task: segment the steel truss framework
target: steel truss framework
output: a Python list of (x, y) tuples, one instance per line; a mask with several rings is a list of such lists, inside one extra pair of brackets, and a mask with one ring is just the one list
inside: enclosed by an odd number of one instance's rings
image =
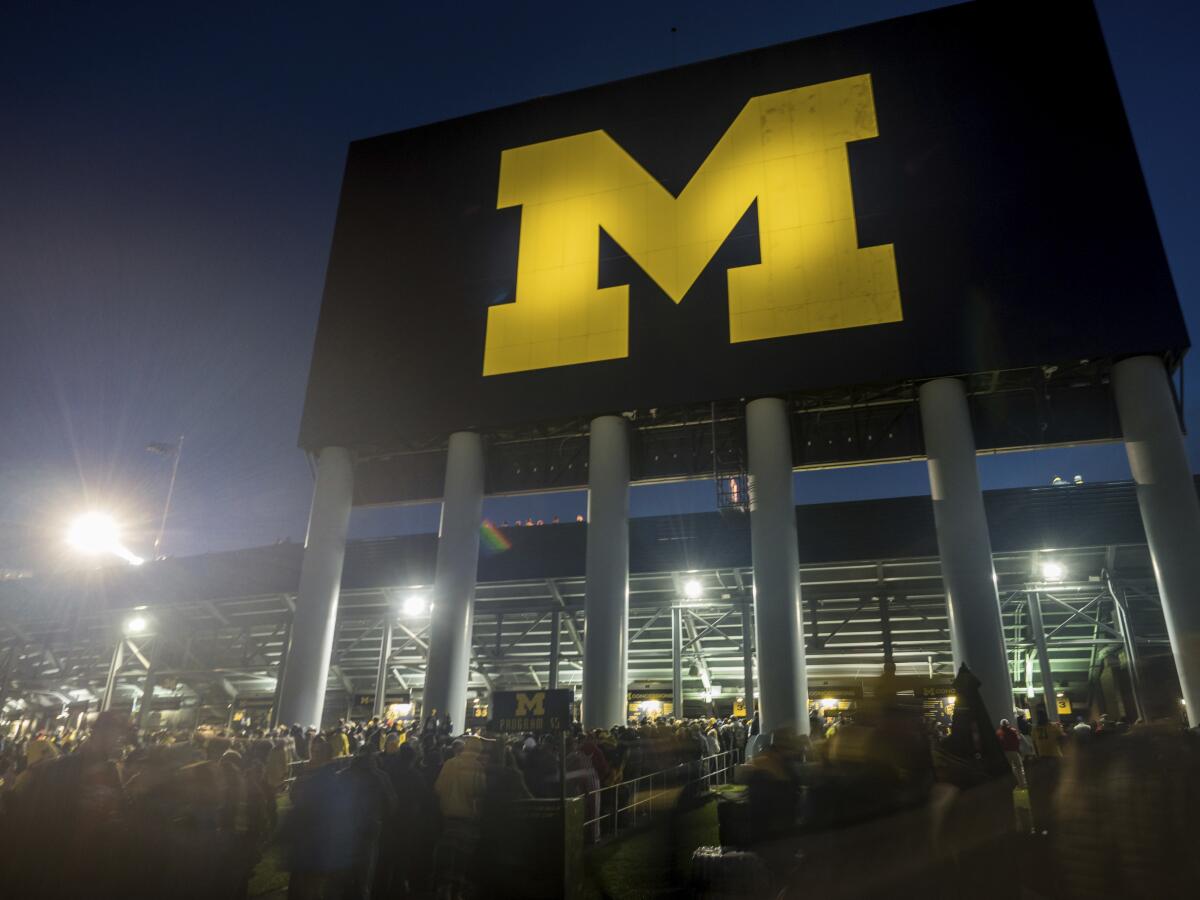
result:
[[(1027, 682), (1026, 656), (1037, 662), (1027, 613), (1031, 595), (1040, 596), (1051, 665), (1058, 688), (1080, 699), (1103, 656), (1122, 645), (1113, 596), (1102, 577), (1108, 571), (1128, 605), (1128, 621), (1142, 655), (1170, 654), (1146, 546), (1123, 545), (997, 554), (994, 559), (1014, 685), (1023, 692)], [(878, 674), (889, 651), (899, 674), (950, 677), (953, 669), (944, 593), (937, 559), (917, 558), (801, 566), (810, 691), (846, 687)], [(294, 598), (286, 593), (137, 606), (152, 625), (145, 635), (128, 637), (114, 693), (116, 707), (139, 705), (149, 669), (154, 671), (155, 705), (197, 704), (221, 711), (243, 702), (270, 706), (285, 659)], [(671, 609), (679, 606), (684, 629), (681, 666), (685, 697), (700, 697), (705, 676), (726, 695), (742, 695), (746, 638), (741, 611), (752, 600), (753, 572), (747, 567), (640, 573), (630, 577), (629, 686), (670, 688), (673, 675)], [(479, 583), (475, 608), (470, 687), (483, 696), (488, 690), (545, 686), (551, 682), (551, 646), (558, 643), (558, 685), (577, 685), (581, 682), (584, 577)], [(11, 706), (18, 699), (45, 709), (101, 696), (122, 624), (135, 607), (98, 612), (76, 606), (68, 614), (0, 618), (0, 690)], [(342, 592), (328, 688), (327, 708), (351, 708), (351, 697), (374, 693), (388, 616), (394, 621), (391, 651), (385, 663), (388, 694), (420, 693), (428, 644), (428, 614), (405, 616), (403, 600), (423, 586), (399, 584)], [(1042, 583), (1041, 564), (1050, 558), (1064, 567), (1065, 581)], [(699, 599), (685, 600), (684, 581), (695, 579), (703, 586)]]

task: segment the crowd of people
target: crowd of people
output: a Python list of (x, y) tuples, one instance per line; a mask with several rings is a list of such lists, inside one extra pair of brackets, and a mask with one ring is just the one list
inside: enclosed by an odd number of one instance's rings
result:
[(587, 732), (576, 725), (567, 736), (455, 734), (448, 722), (344, 722), (322, 732), (296, 725), (263, 731), (205, 728), (138, 736), (126, 715), (102, 712), (86, 732), (55, 731), (0, 744), (0, 869), (14, 896), (65, 897), (82, 891), (99, 896), (245, 897), (251, 873), (273, 839), (278, 841), (289, 877), (289, 897), (409, 897), (436, 891), (453, 896), (468, 894), (486, 880), (484, 834), (503, 825), (513, 800), (560, 796), (560, 770), (566, 770), (566, 791), (573, 796), (672, 767), (696, 767), (705, 756), (744, 749), (751, 729), (742, 719), (661, 720)]
[[(757, 736), (757, 718), (649, 719), (605, 730), (584, 731), (577, 723), (567, 735), (456, 733), (449, 722), (341, 721), (323, 731), (296, 725), (260, 730), (211, 727), (138, 735), (125, 714), (102, 712), (84, 732), (60, 730), (0, 741), (0, 871), (13, 896), (74, 897), (82, 891), (97, 896), (245, 897), (252, 872), (270, 846), (289, 875), (289, 898), (487, 896), (492, 836), (509, 828), (514, 801), (588, 795), (590, 822), (605, 814), (602, 787), (626, 784), (652, 772), (680, 771), (679, 784), (693, 784), (715, 764), (702, 761), (726, 752), (738, 760), (754, 755), (748, 774), (756, 834), (780, 833), (796, 821), (795, 793), (780, 789), (807, 765), (810, 800), (819, 801), (822, 790), (841, 790), (836, 807), (848, 809), (845, 790), (816, 772), (857, 771), (855, 784), (872, 788), (861, 796), (902, 805), (921, 795), (933, 781), (936, 750), (949, 744), (945, 721), (878, 710), (812, 712), (809, 735)], [(1096, 722), (1051, 723), (1040, 708), (1034, 718), (1002, 719), (995, 737), (1018, 785), (1026, 785), (1025, 765), (1130, 731), (1130, 723), (1103, 716)], [(881, 777), (888, 768), (906, 774), (898, 780)]]

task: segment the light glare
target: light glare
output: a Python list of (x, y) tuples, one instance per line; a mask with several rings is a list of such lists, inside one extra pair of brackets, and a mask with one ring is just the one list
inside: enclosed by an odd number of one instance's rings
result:
[(697, 579), (688, 579), (684, 584), (684, 593), (687, 598), (693, 600), (698, 599), (702, 596), (703, 588), (701, 582)]
[(426, 606), (426, 600), (424, 596), (420, 594), (414, 593), (407, 596), (403, 602), (402, 608), (403, 612), (406, 616), (418, 616), (424, 613)]
[(85, 553), (94, 555), (113, 551), (118, 546), (119, 532), (116, 523), (110, 516), (97, 512), (89, 512), (77, 518), (69, 528), (67, 540), (73, 547)]
[(1042, 564), (1042, 574), (1045, 581), (1062, 581), (1065, 575), (1065, 569), (1060, 563), (1054, 562), (1047, 562)]

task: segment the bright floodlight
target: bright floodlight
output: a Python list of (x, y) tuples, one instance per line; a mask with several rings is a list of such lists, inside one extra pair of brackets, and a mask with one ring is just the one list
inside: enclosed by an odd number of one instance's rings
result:
[(1065, 569), (1060, 563), (1054, 562), (1047, 562), (1042, 564), (1042, 575), (1045, 581), (1062, 581), (1065, 575)]
[(426, 606), (426, 599), (422, 594), (414, 593), (407, 596), (403, 602), (402, 611), (407, 616), (418, 616), (425, 612)]
[(127, 634), (139, 634), (145, 631), (148, 623), (145, 617), (138, 615), (126, 620), (124, 627)]
[(67, 542), (80, 551), (90, 555), (97, 555), (110, 553), (119, 557), (132, 565), (141, 565), (145, 560), (133, 553), (121, 544), (119, 529), (115, 521), (108, 515), (97, 512), (90, 512), (81, 516), (73, 522), (68, 531)]
[(115, 521), (110, 516), (96, 512), (89, 512), (76, 519), (70, 527), (67, 537), (68, 542), (77, 549), (83, 552), (94, 555), (102, 553), (113, 552), (118, 545), (119, 531)]
[(685, 596), (689, 599), (695, 600), (701, 597), (703, 591), (703, 587), (701, 583), (698, 579), (690, 579), (685, 582), (683, 587)]

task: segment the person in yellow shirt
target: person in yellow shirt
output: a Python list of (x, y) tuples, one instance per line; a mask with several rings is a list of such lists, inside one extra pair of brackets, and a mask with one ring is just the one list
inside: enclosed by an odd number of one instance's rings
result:
[(1063, 754), (1062, 745), (1064, 738), (1064, 733), (1059, 722), (1050, 723), (1046, 712), (1044, 708), (1039, 707), (1036, 714), (1036, 723), (1031, 732), (1031, 736), (1037, 756), (1041, 758), (1062, 758)]
[(333, 754), (334, 758), (346, 757), (350, 755), (350, 751), (349, 738), (344, 728), (340, 726), (329, 735), (329, 741)]

